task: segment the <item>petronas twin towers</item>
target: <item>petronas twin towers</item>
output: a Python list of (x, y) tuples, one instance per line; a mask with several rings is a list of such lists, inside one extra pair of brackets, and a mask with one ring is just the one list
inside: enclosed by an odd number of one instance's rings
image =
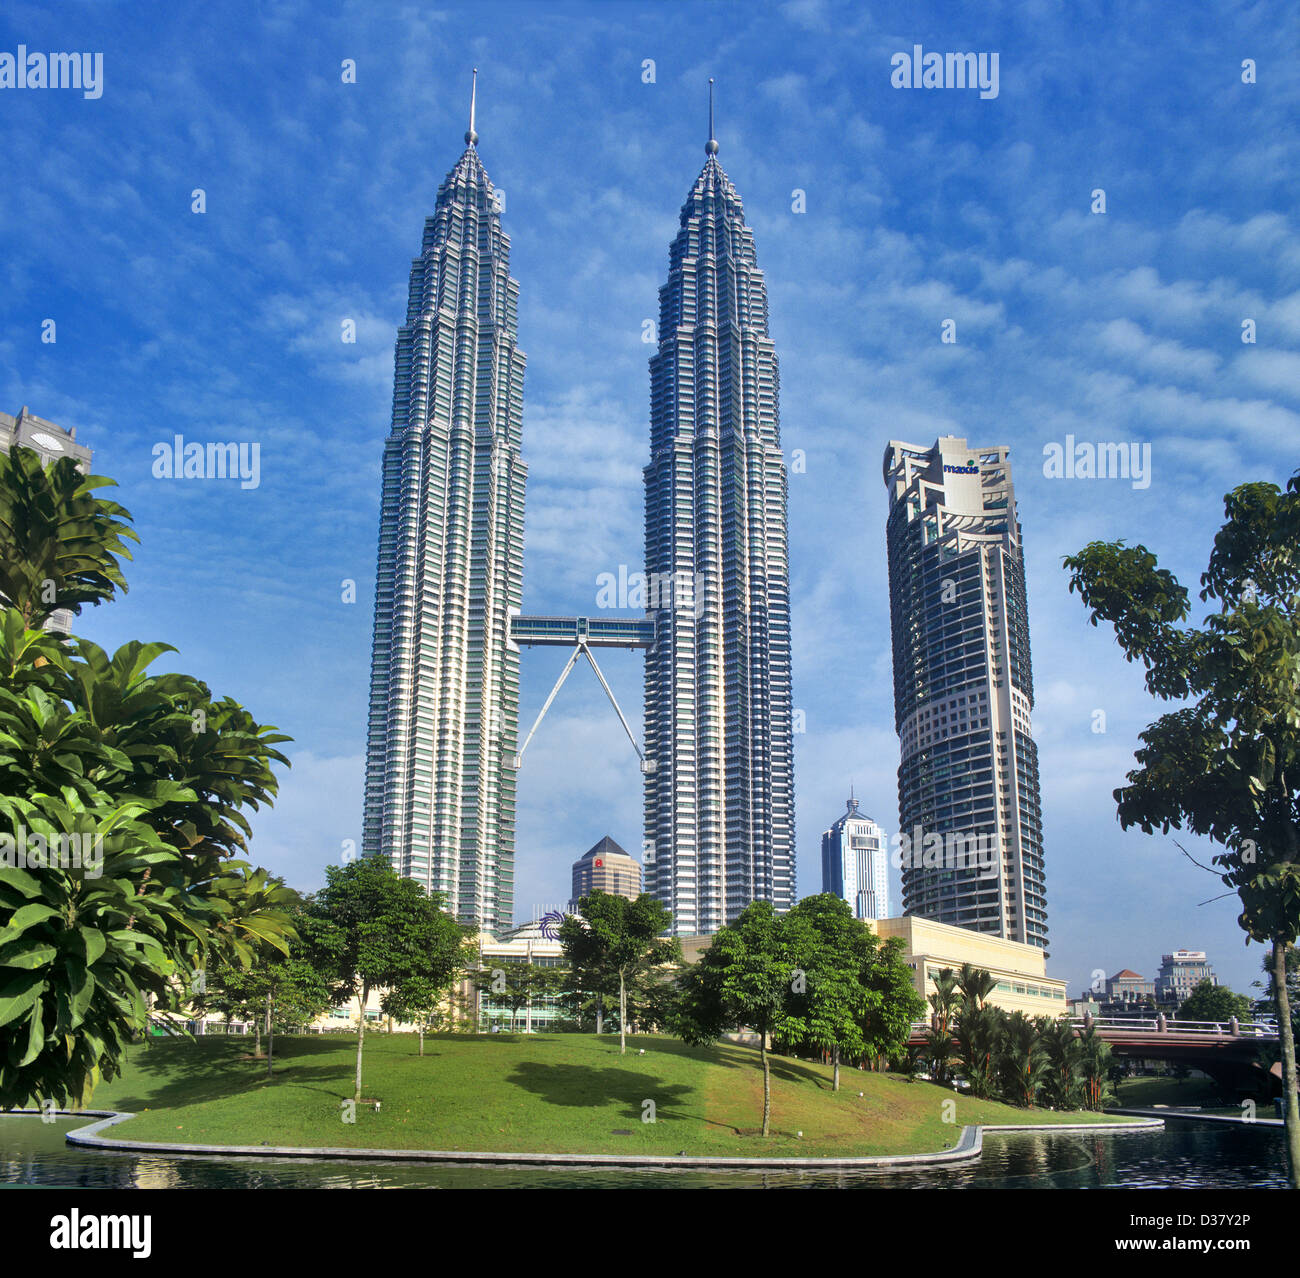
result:
[[(509, 276), (509, 238), (502, 229), (497, 198), (478, 155), (473, 99), (466, 151), (441, 186), (411, 273), (407, 316), (397, 338), (392, 429), (385, 443), (362, 847), (438, 893), (461, 919), (493, 932), (513, 922), (519, 647), (551, 629), (570, 629), (581, 646), (610, 622), (520, 618), (526, 466), (521, 455), (524, 355), (517, 349), (517, 283)], [(676, 934), (713, 933), (757, 898), (787, 909), (795, 898), (786, 469), (780, 447), (778, 363), (768, 330), (766, 289), (740, 199), (718, 161), (711, 120), (706, 163), (686, 200), (660, 300), (657, 353), (651, 359), (650, 460), (644, 471), (647, 579), (690, 583), (689, 590), (651, 591), (651, 607), (630, 646), (645, 646), (645, 887), (672, 911)]]

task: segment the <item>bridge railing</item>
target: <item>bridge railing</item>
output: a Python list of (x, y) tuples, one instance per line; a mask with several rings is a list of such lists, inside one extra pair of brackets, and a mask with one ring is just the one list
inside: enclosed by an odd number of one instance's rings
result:
[[(1274, 1039), (1278, 1036), (1276, 1026), (1266, 1021), (1238, 1022), (1229, 1021), (1219, 1022), (1180, 1020), (1174, 1017), (1157, 1016), (1152, 1018), (1098, 1017), (1069, 1017), (1071, 1025), (1081, 1029), (1090, 1023), (1101, 1031), (1119, 1032), (1187, 1034), (1211, 1037), (1234, 1037)], [(929, 1019), (911, 1022), (911, 1037), (926, 1034), (932, 1026)]]
[(1200, 1035), (1214, 1037), (1276, 1038), (1276, 1027), (1260, 1021), (1244, 1022), (1233, 1019), (1219, 1022), (1192, 1020), (1181, 1020), (1175, 1017), (1161, 1015), (1154, 1018), (1096, 1017), (1073, 1017), (1070, 1022), (1081, 1029), (1089, 1022), (1100, 1030)]

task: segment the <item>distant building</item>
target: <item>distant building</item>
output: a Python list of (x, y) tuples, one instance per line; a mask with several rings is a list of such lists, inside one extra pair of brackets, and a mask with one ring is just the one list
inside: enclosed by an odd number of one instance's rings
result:
[(1067, 1012), (1067, 982), (1046, 976), (1046, 955), (1042, 947), (915, 916), (907, 916), (866, 923), (883, 939), (902, 937), (905, 948), (905, 959), (914, 974), (915, 989), (928, 1001), (934, 990), (934, 976), (946, 968), (956, 972), (965, 961), (989, 972), (996, 984), (987, 1002), (1010, 1012), (1021, 1011), (1028, 1015), (1056, 1017)]
[(642, 866), (613, 840), (606, 835), (572, 865), (572, 899), (569, 905), (574, 906), (581, 897), (596, 890), (634, 900), (642, 893)]
[[(965, 961), (989, 972), (996, 982), (987, 1002), (1008, 1011), (1055, 1018), (1067, 1013), (1067, 982), (1046, 976), (1046, 955), (1041, 947), (914, 916), (863, 921), (882, 939), (901, 938), (904, 945), (904, 961), (912, 972), (915, 991), (927, 1000), (927, 1013), (936, 975), (946, 969), (957, 972)], [(712, 941), (711, 936), (699, 935), (680, 939), (685, 963), (696, 963)]]
[[(487, 934), (480, 935), (480, 964), (488, 972), (505, 964), (528, 964), (538, 967), (564, 967), (563, 948), (548, 921), (549, 914), (504, 931), (495, 936)], [(538, 995), (523, 1008), (513, 1012), (507, 1002), (492, 995), (491, 990), (477, 991), (467, 984), (465, 991), (469, 998), (477, 997), (476, 1025), (480, 1032), (542, 1032), (552, 1029), (567, 1016), (557, 994)]]
[(38, 452), (46, 464), (68, 455), (76, 458), (82, 470), (89, 472), (92, 453), (90, 449), (76, 443), (76, 428), (66, 429), (31, 413), (24, 405), (16, 417), (0, 411), (0, 451), (7, 453), (17, 444)]
[[(24, 405), (16, 417), (0, 411), (0, 452), (9, 453), (14, 446), (23, 446), (36, 452), (46, 466), (66, 456), (75, 458), (79, 469), (89, 474), (92, 451), (76, 442), (76, 428), (66, 429), (31, 413)], [(59, 609), (48, 618), (44, 626), (46, 630), (60, 634), (68, 634), (74, 615), (69, 609)]]
[(858, 919), (880, 919), (890, 916), (887, 841), (884, 829), (872, 819), (860, 813), (858, 801), (852, 795), (847, 802), (847, 811), (822, 835), (822, 891), (848, 901)]
[(1217, 986), (1217, 979), (1208, 961), (1206, 951), (1179, 950), (1163, 955), (1160, 970), (1155, 983), (1157, 996), (1163, 1000), (1181, 1003), (1189, 996), (1197, 985), (1206, 979)]
[(1125, 1002), (1140, 1001), (1148, 997), (1155, 998), (1155, 982), (1145, 978), (1129, 969), (1124, 969), (1107, 979), (1105, 985), (1106, 996), (1108, 1000)]

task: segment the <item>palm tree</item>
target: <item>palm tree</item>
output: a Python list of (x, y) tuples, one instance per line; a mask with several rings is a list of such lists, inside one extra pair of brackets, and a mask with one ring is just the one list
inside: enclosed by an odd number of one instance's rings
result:
[(930, 1000), (933, 1010), (932, 1021), (935, 1027), (945, 1032), (949, 1031), (958, 1000), (956, 977), (951, 969), (945, 968), (931, 978), (935, 988)]
[(983, 1009), (989, 996), (996, 988), (997, 981), (987, 970), (978, 968), (968, 962), (964, 962), (956, 976), (956, 984), (964, 1004), (968, 1007)]
[(1111, 1046), (1099, 1035), (1095, 1024), (1089, 1023), (1082, 1032), (1079, 1042), (1084, 1100), (1084, 1107), (1091, 1110), (1101, 1110), (1110, 1094), (1107, 1084), (1111, 1063)]
[(1044, 1094), (1053, 1106), (1060, 1109), (1074, 1109), (1082, 1107), (1085, 1096), (1084, 1050), (1075, 1030), (1067, 1019), (1063, 1018), (1043, 1027), (1041, 1041), (1046, 1059), (1046, 1072), (1044, 1076)]
[(934, 1082), (942, 1084), (948, 1082), (950, 1061), (952, 1054), (952, 1039), (948, 1030), (933, 1025), (926, 1033), (923, 1054), (927, 1062), (931, 1078)]
[(935, 988), (934, 993), (929, 996), (932, 1009), (931, 1026), (926, 1036), (926, 1055), (934, 1081), (942, 1083), (948, 1081), (949, 1063), (952, 1053), (952, 1019), (958, 1003), (955, 978), (951, 969), (944, 968), (931, 978)]
[(123, 539), (139, 540), (127, 523), (132, 517), (121, 505), (94, 497), (95, 489), (117, 485), (111, 478), (81, 473), (73, 457), (61, 458), (46, 468), (35, 451), (19, 446), (0, 456), (0, 603), (17, 609), (27, 627), (38, 628), (59, 608), (79, 613), (83, 604), (99, 605), (127, 588), (118, 558), (132, 558)]
[(1040, 1087), (1045, 1055), (1040, 1036), (1040, 1026), (1023, 1013), (1018, 1011), (1009, 1015), (1006, 1020), (999, 1065), (1004, 1088), (1008, 1099), (1013, 1103), (1032, 1108)]
[(973, 1095), (982, 1098), (989, 1098), (995, 1090), (997, 1062), (1002, 1048), (1003, 1029), (1006, 1015), (1000, 1008), (966, 1003), (958, 1015), (955, 1032), (958, 1059)]

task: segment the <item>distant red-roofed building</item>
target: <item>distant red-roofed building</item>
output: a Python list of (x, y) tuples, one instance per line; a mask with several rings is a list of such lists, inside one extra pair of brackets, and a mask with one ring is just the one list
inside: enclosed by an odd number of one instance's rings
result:
[(1106, 979), (1106, 996), (1108, 1001), (1141, 1001), (1149, 997), (1154, 998), (1155, 990), (1155, 982), (1127, 968)]

